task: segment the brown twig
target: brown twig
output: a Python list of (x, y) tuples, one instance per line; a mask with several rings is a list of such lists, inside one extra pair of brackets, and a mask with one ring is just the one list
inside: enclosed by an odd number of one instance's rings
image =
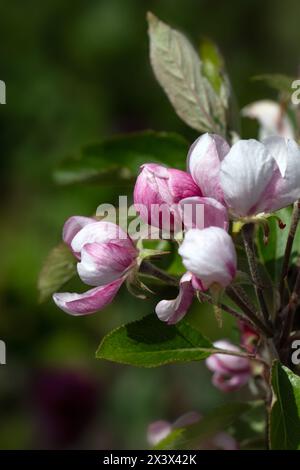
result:
[(299, 221), (300, 217), (300, 199), (294, 203), (294, 205), (289, 232), (285, 249), (281, 273), (279, 285), (280, 303), (282, 309), (283, 302), (285, 281), (288, 273), (288, 269), (294, 240)]
[(244, 244), (249, 266), (250, 273), (253, 281), (256, 294), (259, 305), (264, 319), (267, 325), (271, 327), (270, 317), (263, 293), (262, 285), (258, 269), (255, 252), (253, 240), (254, 224), (245, 224), (242, 229), (242, 233)]
[(226, 290), (228, 296), (237, 306), (241, 308), (241, 309), (247, 316), (266, 337), (272, 337), (273, 333), (271, 328), (263, 323), (263, 322), (243, 298), (239, 294), (233, 286), (229, 286)]
[(290, 297), (289, 302), (282, 312), (283, 322), (284, 321), (282, 334), (280, 340), (280, 346), (284, 346), (286, 341), (288, 341), (291, 332), (293, 327), (295, 313), (300, 301), (300, 270), (299, 268), (293, 291)]

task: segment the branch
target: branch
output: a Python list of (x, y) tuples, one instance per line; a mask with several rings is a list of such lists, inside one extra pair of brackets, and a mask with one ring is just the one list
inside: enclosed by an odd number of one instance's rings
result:
[(283, 320), (284, 322), (283, 329), (280, 341), (280, 346), (284, 346), (285, 342), (289, 339), (293, 326), (295, 313), (298, 306), (300, 302), (300, 270), (299, 268), (293, 291), (290, 297), (289, 302), (282, 312)]
[(281, 273), (279, 286), (280, 302), (282, 307), (283, 302), (284, 290), (285, 281), (288, 273), (288, 269), (292, 250), (294, 240), (299, 221), (300, 217), (300, 200), (294, 203), (292, 216), (290, 228), (286, 245)]
[(257, 330), (257, 325), (256, 327), (255, 323), (250, 320), (244, 315), (235, 310), (231, 307), (224, 304), (223, 303), (217, 304), (214, 301), (209, 295), (199, 291), (198, 295), (200, 300), (202, 299), (212, 305), (217, 305), (223, 310), (231, 315), (239, 321), (243, 322), (249, 326), (249, 327), (254, 329)]
[[(263, 364), (265, 367), (270, 368), (270, 364), (269, 364), (263, 359), (259, 357), (258, 357), (254, 354), (235, 351), (225, 349), (213, 348), (215, 349), (209, 348), (206, 350), (208, 351), (212, 354), (219, 354), (230, 355), (249, 359), (250, 360), (254, 360), (259, 362)], [(205, 348), (200, 348), (204, 351), (205, 351)]]
[(244, 298), (241, 297), (235, 287), (230, 286), (226, 288), (226, 292), (229, 297), (239, 307), (256, 326), (266, 337), (272, 337), (273, 333), (271, 328), (263, 323), (261, 319), (256, 314), (249, 305)]
[(174, 277), (168, 274), (151, 263), (147, 261), (143, 261), (140, 267), (140, 271), (141, 273), (152, 277), (157, 278), (166, 283), (170, 285), (172, 285), (178, 287), (178, 280)]
[(242, 233), (244, 244), (249, 266), (251, 276), (253, 281), (256, 294), (260, 307), (262, 313), (266, 323), (269, 326), (271, 326), (270, 322), (270, 318), (267, 306), (263, 294), (263, 290), (261, 286), (261, 281), (258, 269), (254, 247), (253, 240), (254, 224), (245, 224), (242, 229)]

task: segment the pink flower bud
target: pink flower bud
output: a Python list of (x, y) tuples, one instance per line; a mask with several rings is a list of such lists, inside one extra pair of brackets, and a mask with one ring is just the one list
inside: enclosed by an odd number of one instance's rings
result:
[(241, 346), (249, 352), (254, 353), (257, 347), (259, 339), (260, 338), (258, 333), (252, 328), (249, 325), (242, 321), (241, 320), (238, 324), (240, 332), (241, 341)]
[[(214, 354), (206, 359), (206, 365), (213, 373), (212, 383), (223, 392), (228, 392), (237, 390), (247, 383), (251, 375), (251, 368), (250, 361), (246, 358), (232, 355), (222, 354)], [(240, 352), (240, 349), (228, 341), (225, 340), (215, 341), (214, 346), (219, 349), (223, 349), (235, 352)]]
[(129, 236), (119, 227), (113, 223), (85, 218), (79, 217), (73, 217), (66, 222), (64, 227), (63, 234), (64, 239), (70, 246), (73, 252), (79, 260), (77, 267), (78, 273), (83, 282), (91, 286), (97, 287), (88, 291), (83, 294), (69, 293), (57, 293), (53, 295), (54, 301), (60, 308), (69, 313), (75, 315), (82, 315), (92, 313), (103, 308), (111, 302), (119, 289), (130, 270), (135, 267), (138, 252)]
[(156, 164), (146, 164), (141, 167), (142, 169), (137, 179), (134, 190), (134, 204), (143, 221), (153, 226), (165, 229), (176, 229), (180, 230), (182, 225), (180, 212), (178, 206), (179, 200), (192, 196), (201, 196), (201, 192), (199, 188), (188, 173), (177, 169), (169, 168)]
[(189, 151), (187, 163), (188, 169), (193, 179), (197, 184), (201, 190), (203, 196), (213, 198), (222, 203), (224, 202), (223, 190), (220, 183), (220, 165), (226, 154), (229, 152), (230, 148), (227, 142), (221, 136), (206, 133), (197, 139), (192, 145)]
[(213, 284), (218, 284), (225, 287), (231, 283), (236, 273), (237, 262), (235, 249), (232, 239), (224, 229), (217, 227), (210, 227), (202, 230), (194, 229), (187, 232), (183, 242), (179, 249), (179, 253), (182, 257), (183, 263), (187, 270), (192, 273), (201, 280), (204, 288), (207, 289)]

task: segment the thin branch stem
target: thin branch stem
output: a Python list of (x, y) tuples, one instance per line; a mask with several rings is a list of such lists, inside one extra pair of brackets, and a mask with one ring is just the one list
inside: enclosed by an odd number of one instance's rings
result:
[(254, 224), (245, 224), (242, 229), (242, 233), (244, 244), (249, 266), (250, 272), (254, 285), (255, 290), (259, 305), (265, 321), (268, 326), (270, 326), (270, 318), (267, 306), (265, 300), (261, 283), (260, 275), (259, 275), (254, 246), (253, 240)]
[(226, 292), (229, 298), (231, 298), (236, 305), (241, 308), (241, 309), (247, 316), (266, 337), (272, 337), (273, 333), (270, 327), (264, 324), (260, 318), (255, 314), (246, 302), (238, 293), (234, 287), (231, 286), (227, 287)]
[[(259, 357), (258, 357), (254, 354), (235, 351), (224, 349), (220, 349), (216, 348), (212, 349), (213, 348), (207, 348), (207, 350), (208, 351), (212, 354), (221, 354), (235, 356), (249, 359), (250, 360), (254, 360), (259, 362), (263, 364), (265, 367), (270, 368), (270, 364), (269, 364), (263, 359)], [(203, 349), (204, 352), (206, 349), (204, 348)]]
[(279, 285), (280, 302), (282, 307), (283, 302), (285, 282), (288, 272), (289, 264), (294, 240), (300, 217), (300, 199), (294, 203), (294, 205), (289, 232), (285, 249), (281, 273)]
[(172, 285), (178, 287), (179, 281), (174, 277), (168, 274), (164, 271), (147, 261), (143, 261), (140, 267), (140, 272), (143, 274), (160, 279), (162, 281), (170, 285)]
[[(232, 316), (239, 321), (243, 322), (249, 326), (250, 328), (257, 329), (257, 327), (255, 323), (250, 320), (244, 315), (240, 313), (231, 307), (226, 305), (222, 303), (221, 302), (218, 306), (224, 311), (228, 313)], [(212, 305), (217, 305), (212, 298), (207, 294), (201, 293), (199, 291), (199, 298), (204, 300)]]
[(282, 312), (283, 322), (284, 320), (283, 330), (280, 341), (280, 346), (284, 346), (285, 342), (288, 340), (293, 327), (295, 313), (300, 301), (300, 270), (299, 268), (293, 291), (290, 297), (289, 302)]

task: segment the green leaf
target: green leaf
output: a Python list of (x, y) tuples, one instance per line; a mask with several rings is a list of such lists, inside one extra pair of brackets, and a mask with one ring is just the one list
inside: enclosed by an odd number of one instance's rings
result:
[(89, 181), (99, 181), (104, 184), (117, 184), (121, 183), (126, 184), (131, 183), (139, 171), (139, 167), (144, 163), (151, 162), (164, 164), (184, 169), (186, 164), (186, 157), (189, 146), (186, 140), (178, 134), (161, 132), (147, 131), (119, 136), (103, 140), (98, 143), (84, 147), (78, 157), (65, 159), (54, 172), (54, 178), (57, 183), (64, 184), (75, 183)]
[(152, 314), (139, 320), (120, 327), (108, 334), (102, 341), (96, 353), (97, 359), (104, 359), (120, 363), (143, 367), (155, 367), (170, 363), (179, 362), (198, 361), (204, 359), (210, 355), (210, 349), (213, 348), (212, 344), (195, 329), (189, 325), (186, 321), (182, 321), (175, 325), (168, 325), (158, 319), (156, 315)]
[(148, 13), (149, 34), (150, 40), (150, 56), (151, 64), (157, 79), (167, 95), (177, 114), (187, 125), (196, 130), (202, 132), (209, 132), (224, 133), (226, 125), (225, 112), (223, 105), (219, 96), (215, 91), (207, 78), (203, 73), (203, 65), (198, 55), (192, 45), (184, 35), (161, 21), (151, 13)]
[(67, 246), (63, 243), (61, 243), (50, 252), (43, 266), (38, 279), (39, 300), (42, 302), (46, 300), (64, 284), (72, 278), (76, 273), (76, 260)]
[(281, 365), (278, 361), (275, 361), (272, 368), (271, 383), (273, 391), (273, 401), (270, 414), (270, 448), (276, 450), (300, 450), (300, 377), (294, 374), (291, 370), (286, 367)]
[(282, 92), (289, 95), (293, 92), (293, 90), (291, 86), (293, 82), (296, 78), (291, 77), (281, 74), (261, 74), (263, 75), (258, 75), (253, 77), (253, 81), (254, 80), (264, 81), (267, 85), (276, 90), (280, 92)]
[(183, 428), (176, 429), (171, 433), (156, 446), (155, 450), (162, 450), (187, 449), (192, 450), (197, 449), (201, 449), (208, 440), (212, 438), (218, 433), (223, 431), (227, 428), (244, 413), (251, 408), (250, 404), (246, 403), (232, 402), (219, 407), (196, 423)]
[(200, 47), (200, 56), (203, 63), (203, 74), (208, 80), (217, 94), (220, 96), (224, 109), (228, 108), (228, 104), (230, 95), (230, 84), (229, 79), (225, 71), (224, 61), (222, 56), (217, 46), (214, 42), (209, 39), (206, 39), (201, 42)]
[[(269, 240), (267, 245), (264, 244), (263, 235), (261, 228), (259, 231), (257, 240), (258, 244), (258, 249), (260, 260), (265, 266), (272, 280), (277, 284), (278, 284), (280, 276), (283, 258), (287, 241), (292, 212), (292, 207), (288, 207), (276, 212), (275, 216), (268, 218), (269, 228)], [(298, 226), (293, 246), (291, 259), (291, 263), (294, 263), (299, 253), (300, 245), (300, 231)], [(287, 225), (282, 230), (279, 226), (278, 220), (278, 216), (282, 222)]]

